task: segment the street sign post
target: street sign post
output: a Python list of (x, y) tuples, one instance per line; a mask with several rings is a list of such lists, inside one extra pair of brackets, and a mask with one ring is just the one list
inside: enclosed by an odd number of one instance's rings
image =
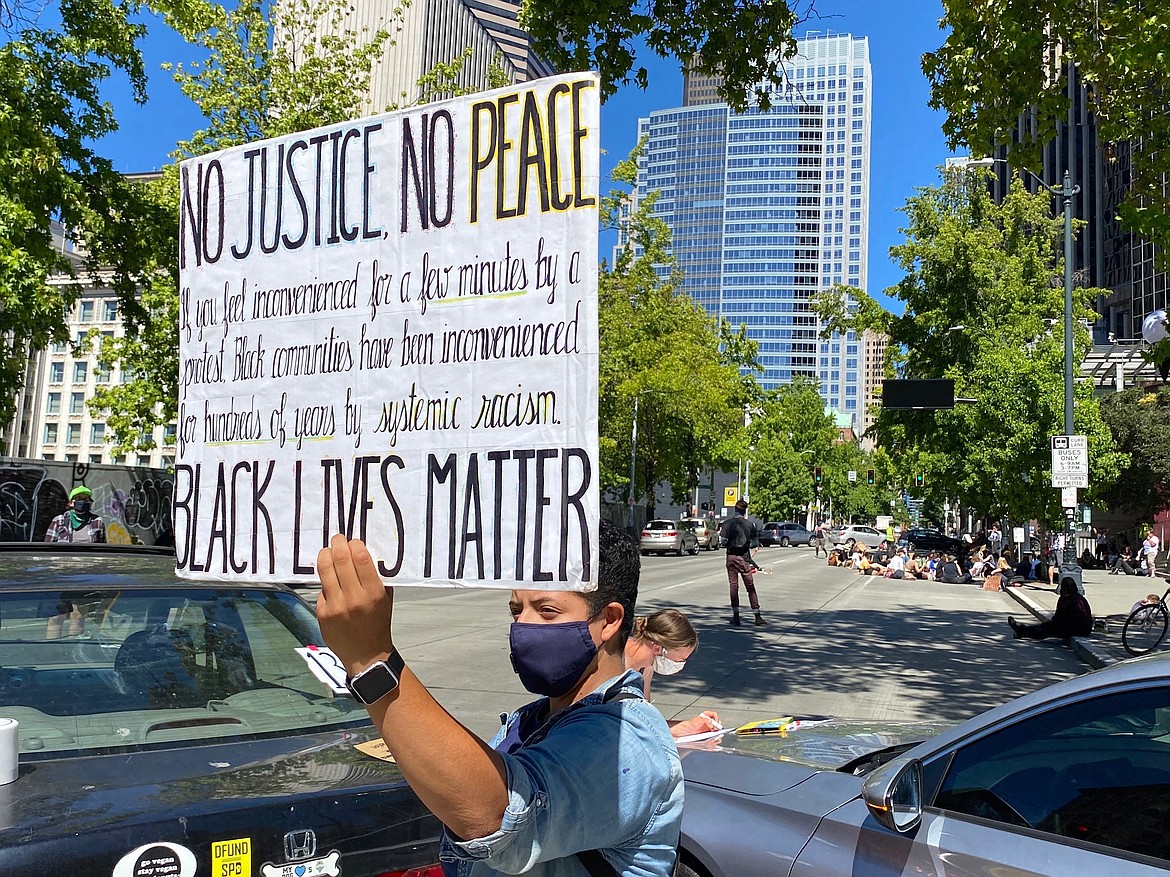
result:
[(734, 506), (738, 500), (738, 487), (732, 486), (724, 488), (724, 506)]
[(1076, 508), (1077, 504), (1077, 487), (1061, 487), (1062, 507), (1066, 509)]
[(1087, 437), (1082, 435), (1063, 435), (1051, 437), (1052, 488), (1087, 488), (1089, 471)]

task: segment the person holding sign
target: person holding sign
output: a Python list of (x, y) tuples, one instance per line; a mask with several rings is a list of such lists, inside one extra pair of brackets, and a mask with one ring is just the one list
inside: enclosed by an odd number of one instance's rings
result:
[[(641, 673), (645, 682), (644, 691), (646, 699), (650, 700), (650, 686), (654, 674), (673, 675), (681, 671), (698, 646), (698, 636), (690, 621), (679, 610), (663, 609), (644, 617), (640, 616), (635, 619), (633, 630), (626, 644), (625, 651), (626, 666)], [(668, 722), (672, 735), (676, 738), (722, 730), (718, 714), (712, 711), (705, 711), (690, 720)]]
[(446, 827), (440, 854), (447, 877), (483, 877), (496, 873), (550, 875), (622, 873), (667, 877), (672, 873), (683, 805), (681, 764), (665, 719), (644, 699), (642, 676), (625, 667), (624, 649), (633, 625), (640, 564), (637, 548), (612, 523), (601, 521), (597, 590), (590, 592), (518, 590), (511, 592), (511, 661), (526, 689), (542, 697), (511, 715), (489, 746), (450, 716), (410, 670), (394, 647), (392, 631), (393, 590), (385, 587), (363, 542), (336, 535), (316, 559), (322, 590), (317, 605), (321, 633), (346, 670), (350, 690), (366, 707), (409, 784)]

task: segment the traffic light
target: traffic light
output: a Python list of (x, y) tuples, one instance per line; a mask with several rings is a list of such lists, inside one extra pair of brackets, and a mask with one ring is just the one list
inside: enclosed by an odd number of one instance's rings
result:
[(915, 486), (920, 488), (924, 486), (925, 479), (923, 473), (917, 473), (915, 476)]
[(817, 485), (819, 485), (823, 482), (823, 478), (822, 469), (819, 465), (814, 468), (814, 480)]
[(875, 469), (867, 469), (867, 484), (871, 486), (875, 484)]

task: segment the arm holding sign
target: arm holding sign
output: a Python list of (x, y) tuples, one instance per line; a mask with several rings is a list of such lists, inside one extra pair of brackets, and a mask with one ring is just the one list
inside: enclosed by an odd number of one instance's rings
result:
[[(366, 707), (408, 782), (428, 808), (451, 830), (463, 838), (481, 837), (499, 829), (509, 798), (503, 758), (448, 714), (407, 667), (401, 673), (397, 689)], [(317, 570), (323, 584), (317, 607), (322, 634), (333, 652), (340, 658), (350, 679), (379, 661), (385, 661), (394, 650), (391, 631), (393, 591), (383, 585), (368, 550), (358, 539), (347, 543), (343, 536), (334, 536), (330, 548), (319, 552)]]

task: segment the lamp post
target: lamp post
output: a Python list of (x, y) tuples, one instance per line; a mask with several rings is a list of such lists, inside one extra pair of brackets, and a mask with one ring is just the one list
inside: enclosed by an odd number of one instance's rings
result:
[[(1063, 198), (1064, 234), (1064, 435), (1074, 435), (1074, 390), (1073, 277), (1072, 198), (1080, 191), (1080, 187), (1072, 184), (1070, 172), (1066, 170), (1063, 175), (1062, 186), (1058, 189), (1048, 185), (1038, 175), (1025, 168), (1021, 169), (1049, 194)], [(1075, 546), (1074, 509), (1065, 509), (1066, 523), (1062, 566), (1076, 572), (1075, 578), (1079, 583), (1080, 575)], [(956, 161), (955, 166), (970, 168), (990, 168), (999, 163), (1008, 163), (1006, 159), (986, 157)]]
[(634, 498), (636, 467), (636, 453), (639, 395), (635, 395), (635, 401), (632, 422), (631, 445), (630, 481), (628, 495), (627, 530), (632, 536), (634, 529), (633, 521), (634, 513)]

